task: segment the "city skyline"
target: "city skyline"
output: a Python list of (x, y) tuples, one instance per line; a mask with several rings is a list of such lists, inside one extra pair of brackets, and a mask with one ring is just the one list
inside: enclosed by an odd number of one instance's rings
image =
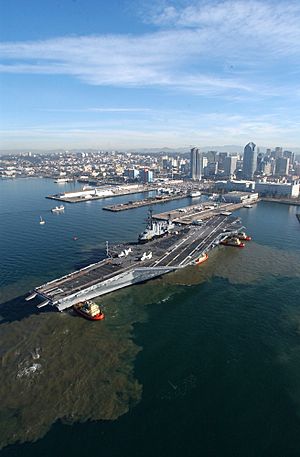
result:
[(175, 2), (153, 2), (147, 7), (143, 1), (123, 2), (112, 1), (109, 6), (102, 2), (77, 0), (42, 4), (35, 0), (29, 3), (13, 0), (2, 5), (1, 42), (1, 138), (0, 149), (104, 148), (108, 149), (182, 147), (189, 149), (191, 143), (200, 148), (208, 144), (247, 144), (250, 140), (263, 147), (297, 148), (300, 144), (299, 86), (300, 22), (300, 5), (296, 2), (251, 1)]

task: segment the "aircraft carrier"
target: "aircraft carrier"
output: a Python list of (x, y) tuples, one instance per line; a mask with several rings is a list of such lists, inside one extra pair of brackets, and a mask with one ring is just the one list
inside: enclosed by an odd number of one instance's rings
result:
[(162, 237), (153, 239), (145, 244), (139, 243), (132, 243), (120, 245), (115, 245), (107, 249), (107, 258), (84, 268), (35, 288), (25, 300), (33, 299), (39, 308), (49, 305), (56, 307), (60, 312), (81, 301), (91, 299), (134, 284), (144, 282), (148, 280), (190, 265), (196, 264), (196, 260), (202, 255), (207, 253), (229, 235), (235, 234), (242, 229), (239, 218), (228, 215), (219, 214), (214, 216), (200, 225), (177, 226), (171, 231), (165, 233)]

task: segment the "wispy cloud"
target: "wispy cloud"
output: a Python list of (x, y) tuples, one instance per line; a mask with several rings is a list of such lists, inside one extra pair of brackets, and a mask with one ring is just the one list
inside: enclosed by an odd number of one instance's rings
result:
[(152, 110), (149, 108), (143, 108), (123, 107), (91, 107), (87, 108), (47, 108), (39, 109), (42, 111), (53, 112), (82, 113), (127, 113), (125, 114), (132, 113), (149, 112)]
[(300, 53), (300, 4), (295, 2), (287, 2), (237, 1), (230, 0), (222, 2), (199, 2), (185, 8), (166, 7), (152, 16), (152, 21), (164, 29), (149, 34), (66, 37), (34, 42), (12, 42), (0, 44), (0, 54), (4, 62), (0, 65), (0, 72), (60, 75), (70, 75), (92, 85), (104, 85), (127, 87), (152, 87), (159, 86), (192, 91), (199, 95), (258, 93), (268, 96), (267, 83), (261, 75), (256, 81), (247, 77), (247, 71), (258, 72), (257, 63), (260, 58), (260, 69), (266, 66), (268, 62), (277, 63), (280, 56), (286, 58)]
[(195, 114), (188, 112), (168, 112), (155, 114), (156, 121), (149, 124), (147, 120), (138, 122), (134, 120), (121, 127), (117, 122), (98, 123), (92, 122), (68, 122), (50, 125), (36, 125), (29, 128), (24, 128), (3, 129), (0, 133), (5, 140), (1, 143), (2, 148), (20, 147), (19, 138), (22, 138), (22, 147), (32, 147), (36, 144), (42, 147), (59, 147), (63, 144), (65, 148), (76, 147), (115, 148), (137, 148), (145, 146), (154, 147), (161, 147), (165, 145), (172, 147), (188, 147), (188, 143), (196, 144), (200, 147), (210, 144), (245, 144), (252, 138), (258, 144), (270, 147), (281, 145), (285, 147), (292, 147), (298, 144), (299, 137), (300, 117), (282, 122), (281, 116), (274, 115), (251, 116), (230, 114), (226, 112), (218, 113), (214, 112), (202, 114)]

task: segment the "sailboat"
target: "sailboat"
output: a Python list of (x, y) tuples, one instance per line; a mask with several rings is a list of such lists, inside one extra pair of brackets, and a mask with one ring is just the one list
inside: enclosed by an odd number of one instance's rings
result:
[(39, 224), (42, 225), (46, 224), (45, 223), (45, 219), (44, 221), (40, 215), (40, 220)]

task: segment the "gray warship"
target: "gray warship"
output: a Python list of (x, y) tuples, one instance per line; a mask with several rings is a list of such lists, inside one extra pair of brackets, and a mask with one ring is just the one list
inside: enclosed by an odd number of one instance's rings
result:
[(62, 311), (80, 302), (94, 298), (134, 284), (144, 282), (190, 265), (197, 265), (199, 257), (207, 254), (211, 249), (217, 246), (228, 236), (236, 234), (242, 228), (239, 218), (220, 213), (211, 218), (200, 226), (174, 226), (170, 221), (166, 221), (157, 229), (150, 226), (139, 237), (140, 242), (107, 246), (106, 258), (98, 262), (37, 287), (30, 293), (26, 300), (33, 300), (37, 307), (52, 306)]

